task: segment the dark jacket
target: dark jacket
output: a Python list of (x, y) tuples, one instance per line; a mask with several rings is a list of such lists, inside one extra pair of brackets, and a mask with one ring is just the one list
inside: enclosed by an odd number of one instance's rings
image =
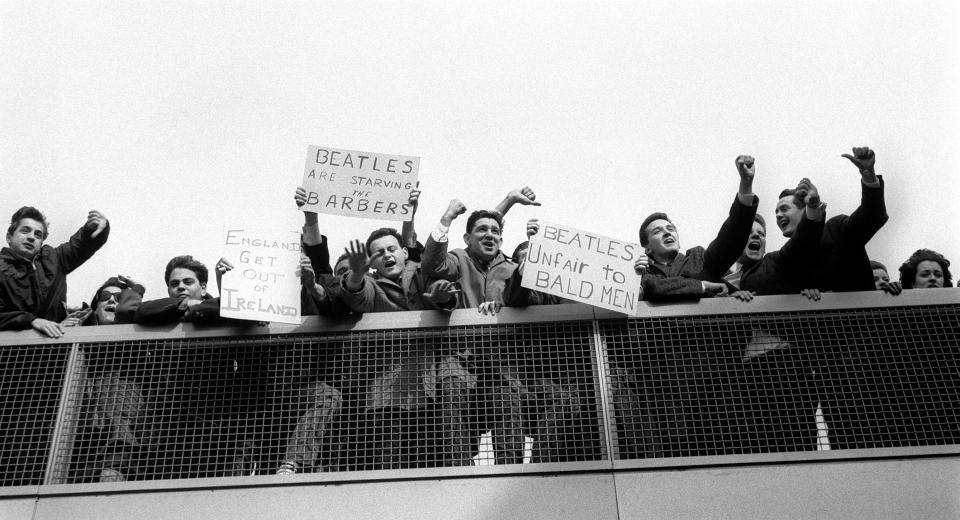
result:
[(220, 317), (220, 297), (215, 298), (205, 293), (202, 303), (194, 307), (189, 318), (186, 317), (187, 308), (182, 298), (165, 298), (142, 302), (135, 312), (133, 322), (142, 325), (159, 325), (172, 324), (184, 321), (190, 321), (194, 323), (211, 323), (221, 321), (235, 321)]
[(321, 285), (325, 292), (325, 299), (318, 301), (311, 297), (305, 290), (301, 290), (301, 316), (318, 315), (340, 317), (349, 315), (353, 312), (340, 297), (341, 285), (341, 280), (333, 275), (333, 271), (331, 266), (327, 238), (321, 235), (321, 241), (318, 245), (303, 245), (303, 252), (310, 259), (316, 278), (316, 283)]
[(852, 214), (835, 216), (827, 221), (824, 228), (819, 250), (819, 257), (807, 272), (808, 287), (815, 287), (823, 291), (847, 292), (852, 291), (875, 291), (875, 285), (865, 246), (888, 219), (885, 207), (883, 178), (878, 175), (880, 187), (869, 187), (861, 183), (861, 204)]
[[(750, 291), (758, 295), (797, 294), (803, 289), (804, 274), (809, 265), (817, 258), (819, 245), (824, 226), (824, 221), (811, 221), (804, 215), (795, 233), (780, 250), (768, 253), (758, 261), (746, 267), (739, 274), (739, 282), (732, 284), (740, 289)], [(725, 280), (731, 281), (728, 275)]]
[(33, 320), (39, 318), (57, 322), (63, 321), (67, 316), (65, 305), (67, 289), (66, 276), (90, 258), (107, 240), (110, 229), (109, 225), (95, 238), (91, 236), (93, 230), (82, 226), (67, 242), (55, 247), (44, 245), (31, 261), (17, 255), (7, 247), (0, 250), (0, 330), (22, 330), (31, 328)]
[(654, 302), (663, 302), (689, 300), (699, 300), (703, 293), (701, 281), (720, 282), (723, 276), (739, 257), (748, 240), (759, 199), (754, 195), (752, 204), (748, 207), (735, 198), (728, 215), (717, 236), (705, 250), (701, 245), (688, 250), (685, 254), (679, 252), (671, 264), (660, 264), (652, 261), (642, 279), (644, 299)]
[(427, 241), (423, 254), (422, 271), (427, 278), (428, 283), (437, 280), (446, 280), (458, 283), (461, 291), (458, 300), (457, 308), (474, 308), (487, 301), (503, 301), (504, 286), (516, 270), (516, 264), (501, 252), (497, 253), (484, 270), (463, 248), (447, 252), (449, 241), (437, 242), (431, 236)]

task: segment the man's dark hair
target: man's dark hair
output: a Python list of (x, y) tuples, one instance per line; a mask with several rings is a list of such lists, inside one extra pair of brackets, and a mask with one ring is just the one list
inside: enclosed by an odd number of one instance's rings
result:
[(12, 215), (10, 224), (8, 228), (8, 235), (12, 234), (19, 224), (21, 220), (27, 218), (35, 220), (42, 223), (44, 230), (44, 239), (46, 239), (48, 235), (48, 223), (43, 214), (37, 208), (29, 206), (24, 206), (19, 209)]
[(403, 239), (399, 232), (394, 228), (388, 228), (379, 228), (371, 233), (366, 241), (366, 249), (369, 256), (371, 253), (370, 248), (373, 241), (386, 236), (393, 236), (401, 247), (403, 247)]
[(918, 265), (924, 261), (933, 261), (939, 264), (943, 272), (944, 280), (944, 287), (952, 287), (952, 276), (949, 270), (950, 262), (941, 254), (929, 249), (919, 249), (912, 254), (907, 261), (902, 264), (899, 269), (901, 286), (905, 289), (912, 289), (916, 277)]
[(472, 212), (468, 219), (466, 229), (467, 233), (471, 233), (477, 221), (484, 218), (489, 218), (495, 220), (501, 228), (501, 234), (503, 231), (503, 216), (498, 211), (482, 210)]
[(881, 269), (889, 273), (889, 272), (886, 266), (882, 263), (878, 261), (872, 260), (870, 260), (871, 271), (872, 270)]
[(797, 207), (802, 209), (804, 206), (804, 202), (802, 198), (798, 196), (796, 189), (785, 189), (779, 194), (778, 201), (783, 198), (788, 196), (792, 196), (794, 205)]
[(179, 268), (187, 269), (193, 271), (196, 275), (199, 282), (204, 285), (208, 282), (208, 271), (206, 266), (202, 263), (196, 260), (190, 255), (182, 255), (175, 257), (168, 262), (165, 272), (165, 283), (169, 284), (170, 277), (173, 270)]
[(766, 230), (766, 224), (764, 218), (759, 214), (755, 214), (754, 219), (754, 221), (760, 223), (762, 227)]
[(646, 247), (649, 243), (649, 235), (647, 228), (651, 222), (662, 219), (672, 223), (672, 222), (666, 214), (662, 212), (654, 212), (644, 219), (639, 230), (639, 238), (641, 246)]

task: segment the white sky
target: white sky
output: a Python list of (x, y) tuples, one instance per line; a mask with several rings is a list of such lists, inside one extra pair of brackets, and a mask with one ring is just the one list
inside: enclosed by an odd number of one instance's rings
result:
[[(492, 207), (510, 189), (527, 184), (536, 189), (542, 208), (516, 207), (507, 218), (504, 248), (509, 252), (523, 237), (523, 223), (533, 216), (632, 241), (641, 220), (652, 211), (667, 211), (679, 228), (682, 248), (707, 244), (715, 235), (737, 188), (734, 157), (745, 152), (757, 157), (760, 212), (771, 222), (777, 193), (807, 175), (818, 185), (832, 215), (853, 211), (859, 202), (859, 172), (839, 155), (864, 144), (877, 150), (877, 171), (885, 176), (889, 220), (867, 250), (893, 270), (916, 248), (927, 247), (960, 259), (960, 223), (956, 209), (960, 188), (960, 8), (953, 2), (718, 2), (302, 2), (0, 2), (0, 215), (5, 221), (21, 205), (37, 205), (52, 223), (50, 245), (61, 243), (83, 223), (89, 208), (104, 211), (114, 227), (108, 244), (69, 279), (71, 305), (86, 300), (105, 278), (121, 272), (146, 284), (148, 298), (164, 296), (162, 269), (172, 255), (191, 253), (212, 266), (221, 255), (224, 226), (272, 225), (297, 229), (302, 221), (291, 198), (302, 177), (306, 147), (311, 144), (421, 157), (422, 202), (417, 225), (424, 240), (453, 196), (471, 208)], [(390, 223), (320, 215), (335, 257), (348, 240)], [(784, 241), (772, 226), (767, 250), (779, 248)], [(462, 234), (464, 217), (454, 225), (454, 236)]]

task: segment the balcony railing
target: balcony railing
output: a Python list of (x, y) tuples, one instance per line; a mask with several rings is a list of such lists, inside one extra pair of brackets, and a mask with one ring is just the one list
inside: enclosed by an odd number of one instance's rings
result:
[(495, 319), (473, 311), (372, 314), (344, 322), (312, 317), (299, 326), (203, 328), (187, 324), (161, 329), (122, 325), (70, 329), (62, 339), (45, 339), (30, 331), (0, 334), (0, 482), (5, 486), (268, 475), (282, 467), (304, 473), (356, 474), (351, 471), (416, 469), (443, 474), (477, 471), (477, 466), (497, 464), (523, 472), (547, 463), (555, 470), (607, 467), (632, 468), (749, 456), (756, 460), (824, 450), (854, 454), (870, 448), (934, 447), (953, 452), (960, 436), (960, 289), (909, 291), (896, 297), (878, 293), (827, 294), (817, 303), (795, 296), (761, 297), (748, 304), (725, 298), (680, 305), (644, 305), (643, 317), (630, 319), (577, 304), (505, 310)]

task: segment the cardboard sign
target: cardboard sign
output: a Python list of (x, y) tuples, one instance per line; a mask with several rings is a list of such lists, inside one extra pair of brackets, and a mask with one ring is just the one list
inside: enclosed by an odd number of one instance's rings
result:
[(412, 219), (412, 210), (407, 203), (410, 191), (417, 186), (419, 163), (419, 157), (413, 157), (372, 153), (315, 146), (309, 146), (302, 185), (307, 192), (307, 202), (300, 210), (383, 220), (408, 221)]
[(296, 274), (300, 261), (300, 232), (278, 232), (274, 230), (247, 229), (227, 229), (223, 257), (232, 263), (234, 268), (224, 274), (222, 280), (220, 310), (222, 316), (247, 320), (301, 324), (300, 294), (301, 288), (300, 281)]
[(541, 222), (539, 232), (531, 238), (522, 279), (522, 287), (634, 316), (639, 312), (638, 302), (640, 294), (641, 279), (634, 269), (634, 264), (643, 249), (639, 244), (621, 241), (557, 224)]

